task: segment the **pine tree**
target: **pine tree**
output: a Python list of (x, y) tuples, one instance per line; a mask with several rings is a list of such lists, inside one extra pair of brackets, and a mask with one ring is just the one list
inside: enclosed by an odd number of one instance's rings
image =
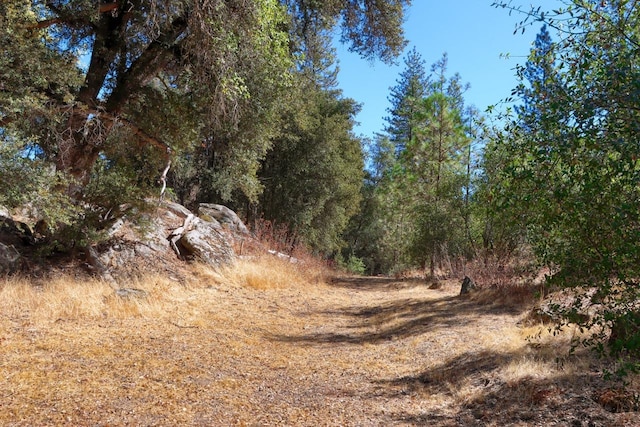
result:
[(427, 95), (429, 83), (425, 67), (425, 62), (415, 47), (409, 51), (404, 60), (405, 67), (398, 78), (396, 86), (390, 88), (389, 102), (392, 104), (388, 111), (390, 115), (386, 118), (387, 124), (385, 131), (395, 146), (396, 155), (398, 155), (403, 151), (407, 144), (414, 136), (415, 126), (414, 119), (420, 100)]
[(517, 74), (521, 81), (515, 92), (523, 103), (515, 107), (515, 111), (523, 122), (523, 126), (533, 129), (535, 127), (534, 123), (543, 123), (542, 117), (545, 112), (545, 104), (551, 103), (551, 90), (556, 74), (554, 44), (546, 25), (543, 25), (537, 35), (528, 59), (524, 67), (517, 67)]
[(418, 226), (417, 233), (414, 237), (411, 250), (415, 260), (424, 265), (428, 261), (430, 277), (435, 277), (436, 264), (441, 262), (449, 255), (461, 255), (464, 238), (464, 218), (463, 189), (466, 182), (466, 172), (464, 165), (466, 150), (469, 141), (466, 135), (461, 114), (455, 107), (455, 100), (440, 92), (436, 92), (423, 100), (418, 122), (420, 124), (410, 145), (405, 152), (402, 161), (406, 164), (407, 176), (418, 197), (414, 204)]
[[(468, 218), (463, 196), (465, 187), (468, 183), (468, 153), (470, 140), (467, 134), (468, 127), (463, 119), (463, 93), (466, 86), (461, 83), (459, 75), (447, 77), (447, 58), (446, 54), (432, 66), (430, 75), (424, 76), (424, 64), (415, 50), (407, 58), (407, 69), (402, 73), (399, 86), (392, 88), (392, 99), (396, 100), (395, 113), (390, 120), (389, 137), (397, 151), (394, 161), (382, 175), (375, 193), (382, 225), (379, 246), (393, 258), (385, 264), (401, 269), (416, 265), (429, 266), (430, 274), (434, 276), (436, 266), (451, 255), (456, 257), (468, 252), (465, 247), (469, 244), (464, 220)], [(408, 96), (409, 91), (418, 97)]]

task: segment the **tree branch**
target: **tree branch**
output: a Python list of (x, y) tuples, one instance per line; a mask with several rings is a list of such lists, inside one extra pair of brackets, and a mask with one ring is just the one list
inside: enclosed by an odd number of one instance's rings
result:
[[(27, 26), (28, 29), (40, 29), (47, 28), (53, 25), (61, 23), (72, 23), (71, 21), (64, 19), (60, 17), (52, 18), (37, 22), (37, 23)], [(116, 10), (119, 6), (119, 1), (115, 0), (114, 2), (100, 5), (98, 9), (99, 13), (103, 13), (110, 12)]]
[(160, 37), (152, 41), (123, 74), (119, 76), (117, 84), (111, 93), (106, 103), (106, 109), (115, 114), (119, 113), (130, 96), (147, 83), (152, 78), (156, 76), (160, 70), (170, 62), (176, 46), (176, 42), (187, 28), (187, 20), (183, 17), (178, 17), (171, 23), (171, 27)]
[(110, 124), (123, 123), (142, 141), (142, 145), (146, 145), (146, 144), (155, 146), (161, 149), (165, 153), (165, 157), (169, 162), (172, 151), (169, 145), (158, 138), (150, 135), (147, 132), (131, 121), (127, 119), (105, 111), (98, 109), (87, 108), (85, 111), (87, 116), (92, 114)]
[(166, 181), (166, 177), (171, 166), (171, 160), (170, 158), (167, 162), (166, 166), (161, 175), (159, 179), (159, 181), (162, 185), (159, 198), (159, 204), (162, 202), (163, 198), (166, 188), (167, 184)]

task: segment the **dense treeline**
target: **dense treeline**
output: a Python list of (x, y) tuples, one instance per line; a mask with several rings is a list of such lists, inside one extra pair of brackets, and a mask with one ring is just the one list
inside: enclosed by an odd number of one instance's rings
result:
[(119, 0), (43, 1), (11, 0), (0, 3), (0, 37), (4, 51), (0, 57), (0, 124), (2, 143), (0, 204), (12, 208), (28, 202), (51, 237), (47, 243), (59, 250), (95, 243), (103, 230), (120, 217), (142, 211), (149, 196), (168, 188), (167, 194), (192, 207), (201, 202), (223, 202), (254, 217), (287, 223), (292, 233), (322, 254), (337, 250), (342, 230), (357, 206), (362, 173), (362, 146), (351, 130), (358, 104), (342, 96), (335, 86), (335, 68), (328, 37), (338, 25), (342, 30), (342, 41), (364, 57), (392, 61), (405, 46), (401, 24), (409, 0), (371, 1), (195, 1)]
[[(446, 55), (426, 72), (424, 62), (414, 49), (407, 54), (404, 69), (390, 95), (391, 106), (385, 132), (374, 140), (361, 210), (350, 226), (346, 255), (363, 259), (370, 272), (385, 272), (420, 267), (432, 278), (440, 274), (461, 273), (470, 260), (507, 262), (519, 247), (531, 250), (538, 265), (549, 268), (547, 292), (569, 287), (574, 297), (550, 309), (563, 320), (557, 327), (572, 323), (592, 332), (587, 338), (576, 338), (575, 344), (592, 346), (621, 358), (620, 370), (638, 370), (637, 352), (640, 347), (640, 244), (639, 211), (640, 203), (640, 145), (638, 138), (640, 86), (640, 11), (634, 1), (599, 2), (576, 0), (563, 3), (563, 7), (552, 11), (519, 8), (506, 1), (495, 5), (524, 15), (516, 30), (521, 32), (535, 23), (543, 23), (526, 64), (516, 69), (520, 83), (507, 101), (513, 104), (488, 127), (480, 115), (464, 106), (464, 89), (459, 76), (446, 77)], [(550, 35), (550, 27), (556, 35), (557, 41)]]
[(463, 94), (465, 87), (459, 75), (447, 76), (447, 54), (431, 67), (431, 72), (427, 75), (424, 62), (415, 49), (405, 57), (405, 67), (395, 87), (391, 88), (389, 116), (385, 133), (377, 136), (373, 144), (370, 175), (365, 187), (364, 207), (354, 222), (358, 224), (353, 230), (351, 240), (357, 243), (350, 249), (356, 257), (362, 257), (371, 272), (387, 272), (421, 266), (434, 278), (437, 270), (451, 271), (452, 264), (474, 256), (474, 239), (471, 221), (471, 180), (476, 171), (473, 162), (472, 146), (479, 117), (473, 108), (465, 108)]

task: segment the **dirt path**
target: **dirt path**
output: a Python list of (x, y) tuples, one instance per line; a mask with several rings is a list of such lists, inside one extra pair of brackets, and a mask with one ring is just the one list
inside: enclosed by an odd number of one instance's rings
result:
[(634, 414), (610, 414), (597, 405), (580, 385), (592, 382), (592, 374), (557, 368), (546, 360), (555, 354), (533, 353), (516, 326), (520, 313), (459, 297), (456, 283), (434, 291), (420, 283), (377, 278), (342, 278), (330, 284), (304, 288), (286, 287), (264, 291), (221, 284), (190, 289), (164, 307), (163, 315), (105, 316), (89, 321), (64, 317), (45, 324), (7, 314), (0, 318), (0, 425), (144, 426), (229, 426), (373, 426), (404, 425), (454, 426), (515, 425), (640, 425)]

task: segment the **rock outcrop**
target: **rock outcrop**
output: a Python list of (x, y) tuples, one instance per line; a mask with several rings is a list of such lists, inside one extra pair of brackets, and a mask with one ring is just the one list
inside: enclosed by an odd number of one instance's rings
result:
[[(147, 224), (142, 231), (134, 224), (124, 221), (115, 229), (110, 230), (110, 239), (97, 247), (99, 260), (111, 271), (127, 270), (127, 266), (143, 264), (156, 270), (169, 269), (176, 263), (176, 259), (184, 261), (197, 260), (217, 268), (232, 262), (236, 256), (232, 245), (233, 239), (233, 230), (225, 231), (220, 223), (213, 217), (206, 215), (201, 219), (183, 206), (172, 202), (163, 202), (156, 212), (147, 217)], [(234, 212), (226, 207), (243, 227), (247, 229)]]
[[(146, 214), (141, 221), (134, 222), (124, 218), (117, 221), (106, 232), (106, 239), (99, 244), (88, 247), (81, 251), (84, 256), (85, 264), (92, 272), (108, 281), (117, 290), (121, 290), (117, 283), (149, 270), (164, 273), (174, 274), (184, 261), (198, 260), (214, 267), (219, 267), (232, 262), (237, 257), (233, 247), (237, 240), (250, 238), (249, 231), (234, 211), (223, 206), (206, 204), (199, 208), (199, 217), (180, 204), (164, 201), (154, 212)], [(9, 211), (0, 206), (0, 274), (12, 273), (19, 270), (24, 255), (34, 248), (34, 234), (26, 224), (13, 219)], [(33, 223), (38, 218), (32, 218)]]
[(203, 203), (199, 205), (198, 212), (198, 216), (205, 221), (214, 222), (214, 221), (222, 225), (223, 227), (231, 229), (234, 232), (249, 235), (249, 231), (245, 225), (235, 212), (223, 205)]
[(221, 226), (217, 223), (196, 218), (189, 229), (184, 232), (178, 241), (179, 247), (184, 249), (183, 256), (194, 258), (213, 266), (217, 266), (231, 262), (235, 256), (234, 251), (229, 241), (221, 231)]
[(26, 245), (28, 245), (32, 238), (32, 232), (26, 224), (20, 222), (14, 221), (6, 207), (0, 206), (0, 274), (9, 274), (18, 270), (21, 263), (21, 257), (19, 249)]
[(17, 250), (13, 246), (0, 243), (0, 274), (12, 273), (17, 270), (19, 265), (20, 259), (20, 255)]

